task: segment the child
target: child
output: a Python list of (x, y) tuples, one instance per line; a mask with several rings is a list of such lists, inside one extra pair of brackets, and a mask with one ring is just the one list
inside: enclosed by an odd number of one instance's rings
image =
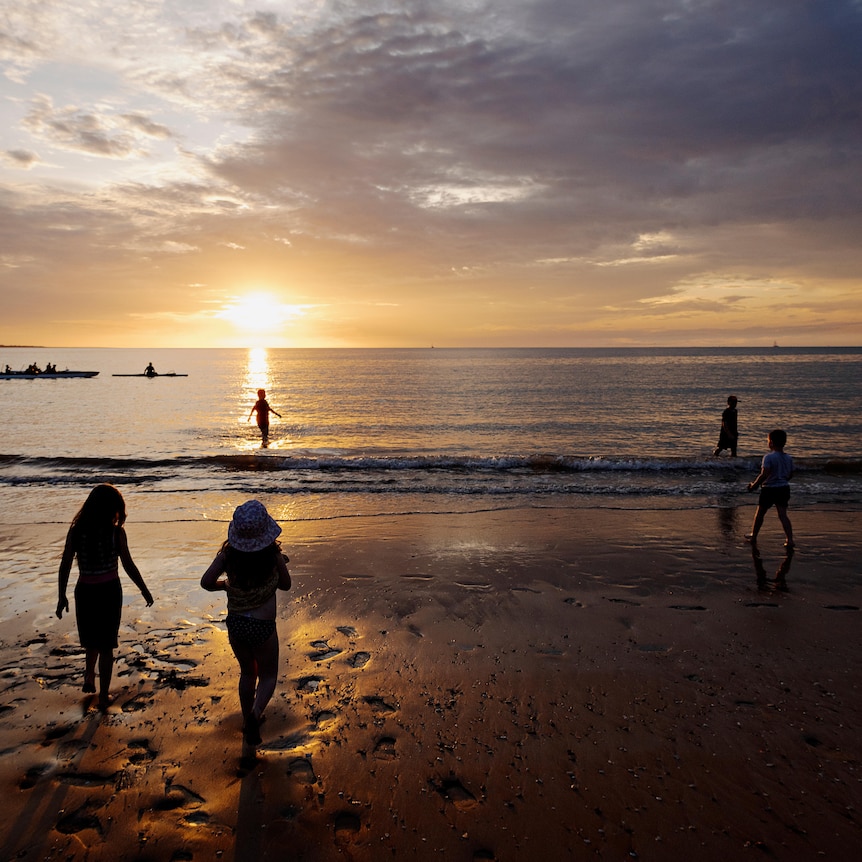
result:
[(782, 429), (775, 429), (768, 434), (769, 453), (764, 456), (760, 473), (755, 480), (747, 485), (749, 493), (762, 485), (758, 506), (755, 513), (751, 534), (746, 538), (755, 545), (766, 513), (774, 504), (786, 538), (785, 547), (794, 548), (792, 526), (787, 514), (790, 492), (789, 480), (793, 474), (793, 459), (783, 451), (786, 444), (787, 435)]
[(276, 539), (282, 531), (259, 500), (250, 500), (235, 509), (226, 541), (201, 579), (201, 586), (208, 591), (226, 590), (228, 610), (226, 621), (229, 641), (240, 666), (239, 697), (244, 723), (243, 731), (246, 744), (256, 747), (261, 741), (259, 729), (264, 711), (274, 692), (278, 674), (279, 643), (276, 626), (276, 590), (290, 590), (291, 580), (286, 565), (287, 557), (282, 554)]
[(247, 421), (249, 421), (253, 413), (257, 412), (257, 423), (261, 433), (262, 444), (265, 448), (268, 444), (269, 434), (269, 413), (273, 413), (281, 419), (281, 415), (271, 408), (266, 399), (266, 393), (264, 389), (257, 390), (258, 400), (253, 406), (250, 411)]
[(130, 554), (123, 524), (126, 518), (125, 504), (122, 495), (112, 484), (100, 484), (94, 488), (73, 520), (68, 532), (60, 565), (58, 582), (59, 596), (56, 612), (58, 619), (69, 607), (66, 591), (73, 560), (77, 556), (79, 575), (74, 591), (79, 638), (85, 650), (85, 669), (83, 689), (84, 693), (94, 693), (97, 661), (99, 670), (99, 709), (106, 711), (110, 702), (109, 691), (122, 608), (122, 590), (118, 569), (118, 559), (130, 578), (140, 590), (148, 607), (153, 605), (154, 600)]
[(727, 398), (727, 406), (722, 413), (722, 419), (720, 433), (717, 445), (713, 453), (714, 456), (718, 456), (724, 449), (729, 449), (732, 457), (736, 457), (737, 453), (738, 433), (738, 421), (737, 406), (738, 400), (736, 396), (732, 395)]

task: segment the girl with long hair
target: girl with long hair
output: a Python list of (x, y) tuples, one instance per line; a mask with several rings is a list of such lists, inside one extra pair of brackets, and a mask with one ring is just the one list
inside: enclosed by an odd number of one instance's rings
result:
[(69, 612), (69, 603), (66, 592), (73, 561), (77, 557), (79, 575), (74, 589), (76, 622), (81, 643), (85, 650), (84, 693), (96, 693), (95, 680), (97, 663), (99, 675), (99, 708), (106, 711), (110, 701), (109, 692), (122, 609), (122, 590), (119, 574), (119, 561), (150, 607), (154, 600), (131, 556), (124, 527), (126, 516), (125, 502), (119, 490), (110, 484), (101, 484), (93, 488), (84, 504), (74, 518), (68, 532), (59, 570), (57, 616), (61, 620), (64, 611)]

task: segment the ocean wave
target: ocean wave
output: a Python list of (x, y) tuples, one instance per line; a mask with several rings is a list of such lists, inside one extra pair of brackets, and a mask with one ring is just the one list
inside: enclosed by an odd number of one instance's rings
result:
[[(150, 471), (154, 479), (165, 471), (190, 470), (212, 470), (228, 472), (289, 472), (395, 473), (404, 471), (423, 472), (543, 474), (612, 473), (684, 473), (729, 474), (747, 472), (759, 469), (761, 455), (734, 459), (704, 456), (678, 457), (585, 456), (554, 454), (475, 456), (471, 455), (371, 455), (249, 453), (245, 454), (222, 454), (168, 458), (116, 457), (40, 457), (0, 454), (0, 474), (17, 469), (32, 473), (143, 474)], [(862, 458), (793, 457), (798, 472), (818, 472), (840, 474), (862, 474)]]

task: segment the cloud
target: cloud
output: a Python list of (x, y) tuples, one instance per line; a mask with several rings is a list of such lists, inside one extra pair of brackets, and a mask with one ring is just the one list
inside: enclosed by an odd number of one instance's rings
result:
[(122, 159), (146, 155), (146, 151), (139, 146), (139, 135), (134, 134), (141, 131), (141, 118), (130, 119), (105, 112), (89, 111), (70, 106), (55, 108), (49, 95), (40, 94), (33, 99), (22, 126), (34, 136), (48, 144), (55, 147), (113, 159)]
[[(134, 0), (120, 8), (101, 1), (52, 5), (21, 0), (0, 38), (0, 54), (12, 59), (22, 115), (12, 119), (3, 166), (29, 169), (27, 186), (11, 183), (4, 240), (52, 268), (77, 263), (78, 254), (56, 225), (72, 225), (93, 244), (92, 259), (122, 260), (130, 272), (164, 248), (178, 283), (227, 279), (245, 267), (261, 278), (302, 280), (335, 301), (352, 289), (406, 310), (401, 298), (433, 296), (458, 309), (467, 293), (508, 304), (515, 323), (545, 313), (548, 328), (590, 319), (608, 306), (670, 316), (684, 306), (706, 318), (746, 302), (690, 292), (700, 279), (783, 280), (803, 284), (858, 277), (862, 202), (860, 145), (862, 6), (853, 0), (822, 0), (816, 4), (779, 0), (608, 0), (487, 0), (290, 4), (218, 1), (172, 7)], [(107, 176), (85, 176), (63, 153), (101, 158)], [(34, 155), (51, 149), (51, 170)], [(37, 251), (50, 246), (56, 259), (49, 261)]]
[(147, 117), (137, 113), (122, 114), (120, 119), (125, 122), (128, 128), (147, 136), (159, 139), (167, 139), (173, 136), (169, 128), (153, 121)]
[[(497, 14), (499, 40), (483, 38), (479, 15), (453, 17), (426, 11), (359, 16), (299, 37), (271, 22), (257, 63), (229, 65), (243, 119), (259, 129), (253, 141), (216, 154), (211, 164), (217, 176), (279, 202), (300, 198), (311, 221), (364, 221), (368, 231), (391, 241), (386, 222), (396, 221), (405, 238), (430, 231), (459, 236), (480, 229), (510, 241), (560, 243), (565, 238), (581, 252), (595, 245), (593, 224), (621, 239), (686, 224), (707, 226), (727, 221), (838, 217), (859, 209), (859, 184), (844, 188), (862, 91), (844, 27), (859, 23), (859, 13), (848, 4), (830, 3), (831, 13), (814, 22), (801, 4), (636, 2), (599, 5), (567, 2), (533, 4), (523, 31), (507, 30)], [(249, 27), (212, 33), (242, 52), (255, 43)]]
[(28, 170), (41, 161), (37, 154), (30, 151), (19, 149), (12, 150), (0, 151), (0, 157), (8, 165), (24, 170)]

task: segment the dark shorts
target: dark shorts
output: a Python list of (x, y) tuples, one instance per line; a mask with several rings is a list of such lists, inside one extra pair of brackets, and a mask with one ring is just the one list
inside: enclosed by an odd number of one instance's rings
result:
[(259, 619), (238, 614), (227, 614), (226, 623), (230, 643), (253, 648), (263, 645), (276, 631), (276, 623), (274, 619)]
[(787, 507), (790, 497), (790, 485), (786, 485), (778, 487), (762, 487), (759, 499), (759, 505), (761, 509), (767, 510), (774, 505)]
[(109, 650), (118, 647), (118, 632), (121, 618), (122, 602), (122, 589), (120, 581), (116, 579), (106, 583), (96, 584), (77, 583), (74, 590), (76, 619), (80, 642), (85, 649)]

